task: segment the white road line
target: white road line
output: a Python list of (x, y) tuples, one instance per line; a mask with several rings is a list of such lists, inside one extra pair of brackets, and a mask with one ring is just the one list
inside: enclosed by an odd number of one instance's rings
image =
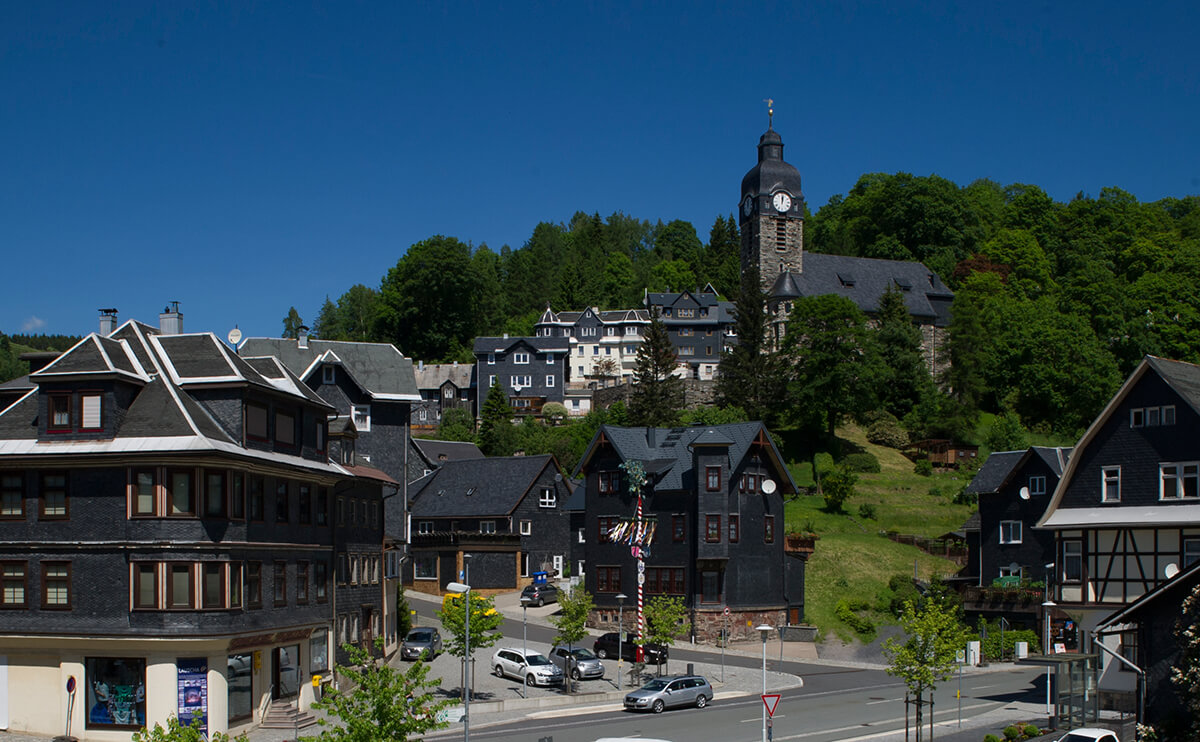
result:
[(867, 702), (863, 705), (875, 705), (885, 703), (891, 703), (904, 700), (902, 698), (899, 697), (891, 699), (883, 699), (872, 701)]
[[(774, 740), (794, 740), (855, 730), (860, 730), (874, 726), (902, 721), (900, 719), (889, 719), (867, 724), (859, 724), (840, 728), (816, 730), (799, 734), (784, 736), (775, 735)], [(839, 742), (853, 742), (857, 740), (865, 740), (897, 733), (900, 729), (891, 729), (871, 734), (850, 738), (844, 738)], [(994, 706), (986, 703), (972, 705), (963, 707), (963, 711)], [(953, 714), (957, 713), (957, 709), (945, 713)]]

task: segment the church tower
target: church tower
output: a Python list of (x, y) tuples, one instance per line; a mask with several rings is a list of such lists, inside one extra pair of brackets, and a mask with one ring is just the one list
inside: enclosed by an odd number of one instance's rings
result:
[(741, 258), (743, 275), (752, 268), (758, 268), (761, 289), (769, 296), (781, 273), (802, 271), (803, 247), (804, 200), (801, 189), (801, 178), (797, 169), (784, 161), (782, 138), (770, 125), (761, 137), (758, 146), (758, 162), (742, 179), (739, 221), (741, 236)]

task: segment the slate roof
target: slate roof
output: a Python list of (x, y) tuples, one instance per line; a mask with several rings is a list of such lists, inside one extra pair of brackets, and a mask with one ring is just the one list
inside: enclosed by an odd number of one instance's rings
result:
[(506, 352), (515, 346), (521, 344), (526, 344), (539, 352), (560, 353), (569, 353), (569, 339), (565, 337), (547, 337), (514, 336), (510, 337), (477, 337), (474, 342), (474, 353)]
[(555, 467), (552, 455), (496, 457), (449, 461), (430, 474), (410, 484), (410, 507), (413, 518), (507, 516), (512, 513), (546, 467)]
[(550, 324), (566, 326), (575, 324), (588, 310), (605, 324), (638, 323), (646, 323), (650, 322), (649, 311), (642, 309), (602, 310), (597, 307), (593, 307), (587, 310), (554, 312), (548, 304), (546, 309), (538, 320), (535, 326)]
[(936, 274), (919, 262), (887, 260), (807, 252), (803, 255), (801, 272), (786, 272), (780, 275), (768, 294), (774, 299), (827, 295), (831, 294), (848, 297), (865, 313), (877, 313), (880, 297), (889, 286), (896, 285), (902, 289), (907, 309), (914, 317), (944, 328), (949, 324), (953, 293)]
[(469, 442), (449, 441), (417, 438), (413, 438), (412, 442), (426, 462), (435, 467), (450, 461), (466, 459), (482, 458), (485, 456), (475, 443)]
[(437, 389), (448, 380), (459, 389), (470, 388), (473, 369), (473, 364), (454, 364), (419, 364), (413, 369), (416, 389), (426, 390)]
[(733, 469), (744, 459), (760, 434), (764, 435), (769, 444), (769, 456), (774, 459), (776, 469), (785, 481), (777, 483), (779, 493), (796, 492), (796, 485), (762, 422), (749, 422), (711, 426), (698, 426), (674, 428), (631, 428), (604, 426), (598, 431), (577, 471), (581, 470), (595, 450), (597, 441), (602, 434), (612, 445), (623, 461), (641, 460), (648, 474), (656, 478), (655, 488), (661, 491), (690, 491), (696, 487), (696, 473), (692, 470), (693, 458), (692, 447), (710, 442), (725, 449), (729, 468)]
[(1025, 455), (1026, 451), (993, 452), (983, 463), (973, 479), (967, 486), (964, 491), (969, 494), (997, 493), (1005, 481)]
[(85, 337), (42, 369), (29, 375), (29, 380), (35, 383), (46, 381), (83, 377), (120, 377), (130, 381), (145, 382), (149, 377), (135, 357), (127, 342), (92, 334)]
[(247, 338), (237, 350), (242, 357), (275, 356), (293, 373), (303, 380), (308, 380), (321, 363), (339, 363), (360, 388), (376, 399), (396, 401), (419, 401), (420, 397), (414, 375), (412, 361), (404, 356), (394, 345), (383, 343), (333, 341), (308, 338), (306, 348), (301, 348), (297, 340), (285, 338)]

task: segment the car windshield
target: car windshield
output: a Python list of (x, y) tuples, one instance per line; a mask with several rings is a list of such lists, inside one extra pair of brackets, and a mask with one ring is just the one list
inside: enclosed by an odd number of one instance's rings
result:
[(528, 665), (533, 666), (547, 665), (551, 664), (547, 658), (540, 654), (532, 654), (527, 657), (526, 661)]
[(651, 691), (658, 691), (663, 689), (667, 686), (668, 682), (667, 680), (660, 679), (652, 680), (642, 687), (642, 690)]
[(591, 651), (585, 648), (580, 648), (572, 651), (571, 655), (578, 659), (592, 659), (596, 657)]
[(432, 639), (432, 632), (428, 631), (411, 631), (406, 640), (410, 642), (430, 642)]

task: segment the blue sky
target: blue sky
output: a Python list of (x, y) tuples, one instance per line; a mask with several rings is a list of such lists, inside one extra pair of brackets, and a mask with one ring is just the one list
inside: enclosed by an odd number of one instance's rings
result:
[(440, 233), (479, 245), (521, 247), (539, 221), (564, 222), (577, 210), (657, 220), (686, 219), (705, 240), (715, 216), (734, 213), (741, 177), (753, 164), (771, 96), (787, 160), (799, 168), (813, 212), (868, 171), (937, 174), (964, 185), (977, 178), (1037, 184), (1061, 201), (1115, 184), (1143, 200), (1200, 193), (1200, 57), (1193, 46), (1200, 8), (1195, 2), (890, 3), (822, 2), (641, 3), (59, 2), (11, 0), (0, 5), (0, 125), (4, 176), (0, 183), (0, 331), (84, 334), (97, 328), (97, 308), (111, 306), (153, 325), (166, 302), (180, 300), (186, 329), (278, 336), (289, 305), (311, 322), (326, 294), (335, 299), (355, 282), (375, 286), (410, 244)]

